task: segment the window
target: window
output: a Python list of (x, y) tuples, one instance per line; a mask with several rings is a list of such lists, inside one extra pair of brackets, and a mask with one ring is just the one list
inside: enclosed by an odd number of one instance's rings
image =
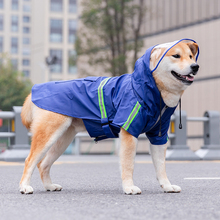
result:
[(0, 52), (3, 52), (3, 38), (4, 37), (0, 36)]
[(28, 70), (23, 70), (23, 73), (25, 77), (29, 77), (30, 75), (30, 71)]
[(23, 22), (25, 23), (29, 23), (30, 21), (30, 17), (28, 16), (23, 16)]
[(0, 31), (3, 31), (4, 27), (4, 19), (3, 15), (0, 15)]
[(50, 0), (50, 10), (53, 11), (59, 12), (63, 11), (63, 0)]
[(62, 42), (62, 20), (58, 19), (51, 19), (50, 22), (50, 42)]
[(18, 60), (16, 59), (11, 59), (11, 63), (13, 68), (16, 69), (18, 69)]
[(30, 33), (30, 28), (28, 27), (23, 27), (23, 33), (26, 33), (24, 34), (29, 33)]
[(50, 10), (53, 11), (58, 12), (62, 12), (63, 8), (63, 0), (50, 0)]
[(30, 48), (23, 48), (22, 53), (24, 55), (30, 55)]
[(25, 66), (29, 66), (30, 64), (30, 60), (28, 59), (23, 59), (22, 61), (22, 65)]
[(56, 57), (57, 59), (56, 63), (50, 66), (50, 72), (53, 73), (61, 73), (62, 71), (62, 50), (50, 50), (50, 56), (51, 58)]
[(27, 45), (30, 44), (30, 38), (24, 37), (23, 40), (23, 44)]
[(71, 42), (71, 44), (75, 42), (76, 35), (77, 21), (75, 20), (69, 20), (69, 33), (68, 40), (70, 44)]
[(18, 32), (18, 16), (14, 15), (12, 15), (11, 18), (11, 31), (14, 32)]
[(11, 0), (11, 4), (12, 10), (18, 10), (18, 5), (19, 7), (18, 3), (18, 0)]
[(77, 11), (77, 0), (69, 0), (69, 12), (72, 13), (76, 13)]
[(77, 73), (76, 58), (76, 51), (74, 50), (69, 50), (68, 55), (68, 72), (72, 74)]
[(4, 1), (2, 0), (0, 0), (0, 9), (3, 9), (4, 5)]
[(11, 53), (13, 54), (17, 54), (18, 52), (18, 38), (16, 37), (12, 37), (11, 40)]
[(31, 10), (31, 9), (30, 5), (25, 5), (27, 4), (23, 5), (23, 11), (26, 12), (30, 12)]

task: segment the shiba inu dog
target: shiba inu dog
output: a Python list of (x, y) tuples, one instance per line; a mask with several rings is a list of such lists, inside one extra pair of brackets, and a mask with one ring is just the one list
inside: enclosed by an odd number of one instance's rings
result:
[(31, 131), (33, 135), (30, 153), (25, 162), (25, 166), (22, 178), (20, 182), (20, 193), (29, 194), (33, 193), (33, 189), (30, 185), (31, 176), (36, 166), (38, 167), (43, 184), (46, 190), (51, 191), (58, 191), (62, 189), (60, 185), (52, 183), (50, 176), (50, 169), (52, 165), (72, 141), (75, 135), (79, 132), (86, 131), (97, 141), (107, 138), (116, 138), (120, 132), (121, 141), (120, 152), (120, 160), (122, 184), (123, 190), (125, 194), (140, 194), (141, 190), (133, 184), (133, 177), (134, 161), (136, 150), (137, 138), (141, 133), (145, 133), (151, 143), (150, 147), (153, 163), (155, 167), (157, 179), (164, 192), (181, 192), (181, 187), (172, 185), (167, 177), (165, 167), (165, 159), (168, 137), (167, 132), (169, 127), (170, 119), (185, 89), (192, 84), (194, 78), (198, 71), (199, 66), (196, 62), (199, 54), (199, 49), (197, 43), (190, 39), (182, 39), (182, 40), (150, 47), (142, 57), (136, 61), (134, 73), (111, 78), (103, 77), (90, 77), (81, 79), (40, 84), (34, 86), (30, 95), (26, 98), (21, 115), (23, 124)]

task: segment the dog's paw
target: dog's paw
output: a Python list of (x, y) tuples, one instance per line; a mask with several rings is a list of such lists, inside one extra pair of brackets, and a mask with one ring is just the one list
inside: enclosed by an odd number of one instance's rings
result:
[(163, 185), (161, 186), (163, 189), (165, 194), (166, 193), (177, 193), (181, 192), (181, 188), (179, 186), (175, 185)]
[(33, 188), (29, 185), (22, 185), (24, 186), (20, 186), (20, 193), (23, 194), (33, 194)]
[(130, 195), (132, 195), (141, 194), (141, 190), (136, 186), (128, 186), (123, 188), (125, 194)]
[(49, 184), (45, 186), (45, 189), (48, 191), (61, 191), (62, 190), (62, 186), (61, 186), (57, 184)]

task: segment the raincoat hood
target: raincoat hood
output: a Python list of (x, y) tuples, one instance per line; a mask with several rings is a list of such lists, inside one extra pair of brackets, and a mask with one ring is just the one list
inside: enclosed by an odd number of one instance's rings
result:
[[(156, 104), (155, 100), (157, 100), (160, 95), (160, 93), (157, 87), (154, 79), (152, 74), (157, 68), (168, 51), (173, 47), (180, 42), (184, 42), (186, 43), (191, 42), (196, 43), (194, 40), (185, 38), (180, 40), (163, 44), (161, 44), (148, 48), (143, 56), (136, 61), (134, 71), (132, 74), (132, 85), (137, 94), (149, 108), (151, 108)], [(151, 51), (155, 48), (167, 48), (164, 52), (153, 70), (150, 69), (150, 61)], [(197, 61), (199, 54), (199, 47), (196, 56), (196, 61)]]

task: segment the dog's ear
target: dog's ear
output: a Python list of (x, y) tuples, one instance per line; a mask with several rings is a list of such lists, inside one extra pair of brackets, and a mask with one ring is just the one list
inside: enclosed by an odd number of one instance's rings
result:
[(165, 50), (165, 48), (154, 48), (151, 52), (151, 58), (150, 56), (151, 60), (158, 60), (161, 56)]
[(198, 44), (196, 43), (187, 43), (187, 44), (189, 47), (191, 51), (194, 56), (197, 54), (198, 50)]
[(165, 48), (155, 48), (151, 51), (151, 55), (150, 59), (151, 63), (150, 65), (151, 69), (155, 68), (160, 58), (163, 54), (165, 50)]

